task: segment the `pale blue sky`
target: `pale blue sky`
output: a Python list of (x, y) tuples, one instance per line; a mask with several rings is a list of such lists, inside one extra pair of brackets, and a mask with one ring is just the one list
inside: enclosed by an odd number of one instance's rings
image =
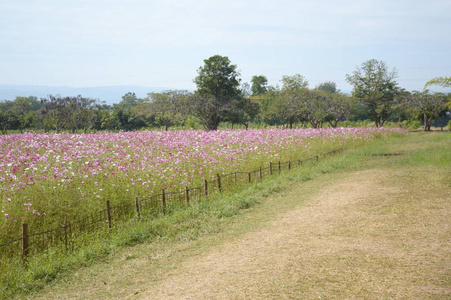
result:
[(386, 0), (302, 1), (198, 0), (194, 1), (158, 0), (153, 1), (51, 0), (36, 1), (20, 0), (1, 0), (0, 5), (0, 84), (21, 85), (43, 85), (85, 87), (120, 85), (160, 86), (179, 89), (196, 89), (193, 80), (204, 59), (216, 54), (228, 56), (241, 72), (241, 79), (248, 83), (253, 75), (265, 75), (273, 86), (277, 84), (283, 75), (301, 74), (306, 77), (312, 87), (323, 81), (334, 81), (342, 91), (352, 89), (345, 81), (345, 75), (351, 72), (364, 61), (373, 58), (384, 61), (391, 67), (397, 67), (399, 85), (409, 90), (421, 90), (427, 80), (439, 76), (451, 76), (451, 0), (407, 1)]

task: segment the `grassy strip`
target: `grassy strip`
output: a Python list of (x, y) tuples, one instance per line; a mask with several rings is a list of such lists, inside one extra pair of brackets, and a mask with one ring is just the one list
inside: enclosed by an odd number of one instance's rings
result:
[[(306, 166), (296, 169), (291, 172), (269, 178), (263, 182), (246, 187), (236, 193), (228, 193), (209, 202), (195, 203), (189, 208), (177, 210), (170, 215), (155, 219), (149, 219), (140, 221), (132, 220), (121, 225), (111, 233), (108, 243), (94, 239), (69, 256), (62, 251), (54, 250), (30, 259), (28, 266), (24, 267), (20, 261), (13, 262), (2, 272), (1, 287), (1, 298), (8, 298), (16, 294), (29, 294), (40, 289), (56, 279), (63, 279), (68, 276), (69, 272), (81, 267), (91, 265), (102, 260), (107, 261), (109, 256), (121, 252), (124, 247), (148, 242), (157, 243), (163, 242), (166, 247), (188, 241), (196, 240), (203, 236), (221, 232), (228, 221), (240, 219), (239, 215), (260, 202), (265, 202), (269, 196), (280, 193), (298, 181), (306, 181), (317, 178), (322, 174), (357, 169), (363, 169), (384, 163), (384, 156), (406, 150), (409, 155), (397, 155), (397, 163), (390, 162), (390, 167), (401, 167), (408, 163), (423, 164), (442, 168), (451, 165), (449, 154), (449, 135), (435, 136), (418, 135), (407, 137), (395, 137), (388, 140), (375, 141), (361, 148), (350, 151), (348, 154), (321, 160), (319, 164)], [(413, 148), (404, 150), (408, 138), (422, 143), (409, 143)], [(430, 150), (434, 151), (434, 155), (430, 155)]]

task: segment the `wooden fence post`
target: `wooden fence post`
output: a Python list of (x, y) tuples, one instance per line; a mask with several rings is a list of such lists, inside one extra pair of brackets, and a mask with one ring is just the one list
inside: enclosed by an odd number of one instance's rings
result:
[(23, 257), (26, 259), (28, 257), (29, 253), (29, 238), (28, 223), (23, 223), (22, 245), (23, 245)]
[(67, 216), (65, 219), (64, 231), (65, 237), (65, 250), (68, 251), (68, 225)]
[(221, 174), (217, 173), (217, 177), (218, 185), (219, 192), (222, 192), (221, 180), (220, 175)]
[(166, 202), (165, 189), (162, 189), (162, 202), (163, 210), (163, 214), (166, 214)]
[(208, 181), (206, 180), (204, 180), (204, 184), (205, 194), (206, 199), (208, 200)]
[(139, 198), (137, 197), (135, 197), (135, 204), (137, 213), (137, 217), (139, 221), (140, 219), (140, 213)]
[(270, 163), (269, 167), (270, 173), (271, 176), (273, 174), (272, 169), (272, 164), (270, 161), (269, 165)]
[(189, 189), (187, 186), (185, 189), (186, 201), (189, 206), (190, 199), (189, 198)]
[(291, 161), (289, 161), (288, 164), (288, 170), (291, 170)]
[(249, 172), (248, 175), (248, 180), (250, 184), (251, 182), (251, 172)]
[(107, 211), (108, 225), (110, 229), (112, 228), (111, 215), (111, 209), (110, 202), (108, 199), (106, 203), (107, 207)]
[(279, 175), (281, 172), (281, 163), (282, 162), (278, 161), (278, 169)]
[(259, 167), (259, 172), (260, 180), (262, 180), (263, 176), (262, 171), (262, 167)]

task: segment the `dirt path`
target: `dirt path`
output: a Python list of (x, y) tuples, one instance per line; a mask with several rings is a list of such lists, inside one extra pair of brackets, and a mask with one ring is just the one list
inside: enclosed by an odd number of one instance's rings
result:
[[(280, 216), (262, 229), (251, 232), (228, 243), (211, 249), (208, 253), (190, 258), (164, 274), (163, 279), (141, 287), (141, 291), (129, 295), (128, 299), (226, 299), (371, 298), (451, 298), (451, 233), (450, 228), (451, 192), (434, 188), (433, 181), (439, 179), (418, 174), (411, 174), (407, 171), (373, 169), (348, 174), (333, 184), (322, 188), (314, 197), (290, 212)], [(296, 187), (284, 197), (300, 197), (301, 187)], [(136, 280), (143, 282), (143, 274), (136, 274)]]

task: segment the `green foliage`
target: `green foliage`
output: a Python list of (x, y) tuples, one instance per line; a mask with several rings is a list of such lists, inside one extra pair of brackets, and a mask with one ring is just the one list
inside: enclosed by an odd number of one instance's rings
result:
[(140, 116), (149, 119), (153, 118), (156, 124), (164, 127), (167, 132), (169, 127), (181, 122), (182, 122), (185, 112), (184, 108), (189, 94), (187, 91), (177, 90), (171, 90), (169, 91), (165, 91), (161, 93), (149, 93), (148, 98), (137, 104), (133, 109), (137, 116)]
[(351, 74), (353, 75), (346, 74), (346, 81), (354, 86), (353, 89), (353, 96), (362, 101), (373, 116), (376, 127), (383, 126), (383, 125), (390, 115), (395, 96), (400, 92), (396, 80), (397, 74), (395, 70), (389, 71), (385, 62), (373, 59), (366, 61)]
[(438, 85), (444, 87), (450, 87), (451, 85), (451, 77), (437, 77), (432, 79), (425, 84), (424, 88), (426, 88), (431, 85)]
[(421, 92), (415, 91), (413, 93), (406, 96), (403, 99), (405, 106), (409, 108), (412, 112), (415, 115), (424, 122), (424, 130), (427, 131), (431, 130), (432, 123), (434, 120), (444, 116), (448, 110), (447, 104), (448, 100), (445, 94), (439, 93), (430, 93), (427, 89)]
[(415, 130), (421, 127), (421, 124), (419, 120), (412, 119), (408, 119), (401, 122), (401, 127), (410, 130)]
[(226, 120), (231, 122), (244, 125), (247, 130), (249, 126), (249, 123), (255, 119), (259, 113), (260, 107), (259, 102), (254, 102), (250, 99), (242, 97), (234, 99), (233, 104), (233, 108), (227, 114)]
[(3, 101), (5, 102), (0, 102), (0, 127), (2, 131), (2, 134), (6, 134), (7, 130), (14, 127), (17, 123), (17, 119), (14, 113), (13, 109), (14, 103), (11, 101)]
[(39, 113), (40, 114), (39, 118), (42, 125), (46, 130), (53, 128), (58, 133), (65, 129), (69, 129), (74, 133), (79, 129), (83, 129), (85, 132), (92, 127), (96, 116), (95, 110), (99, 108), (96, 105), (96, 100), (83, 97), (79, 95), (75, 97), (63, 97), (50, 95), (46, 98), (40, 99), (43, 106)]
[(335, 82), (327, 81), (322, 83), (321, 83), (314, 88), (317, 90), (318, 90), (326, 92), (332, 94), (339, 93), (340, 91), (338, 90)]
[(198, 69), (198, 75), (194, 80), (197, 86), (197, 90), (195, 94), (191, 96), (188, 102), (188, 111), (200, 120), (206, 130), (216, 130), (220, 122), (225, 119), (229, 111), (233, 109), (233, 100), (239, 98), (242, 92), (239, 90), (240, 80), (236, 65), (232, 65), (228, 57), (224, 57), (219, 55), (216, 55), (204, 60), (204, 65)]
[(266, 77), (262, 75), (258, 75), (260, 76), (253, 76), (251, 80), (252, 85), (251, 87), (252, 95), (259, 95), (264, 94), (267, 90), (268, 81)]
[(305, 77), (299, 74), (295, 74), (295, 75), (289, 76), (283, 75), (285, 76), (282, 76), (281, 84), (282, 82), (282, 88), (280, 88), (284, 91), (293, 91), (308, 88), (309, 84), (309, 83), (305, 78)]
[(203, 61), (205, 66), (201, 66), (198, 70), (198, 75), (194, 80), (197, 86), (197, 92), (202, 95), (210, 95), (219, 98), (233, 98), (240, 94), (240, 92), (238, 88), (240, 83), (239, 74), (237, 70), (237, 66), (232, 64), (228, 57), (219, 55), (215, 55)]

